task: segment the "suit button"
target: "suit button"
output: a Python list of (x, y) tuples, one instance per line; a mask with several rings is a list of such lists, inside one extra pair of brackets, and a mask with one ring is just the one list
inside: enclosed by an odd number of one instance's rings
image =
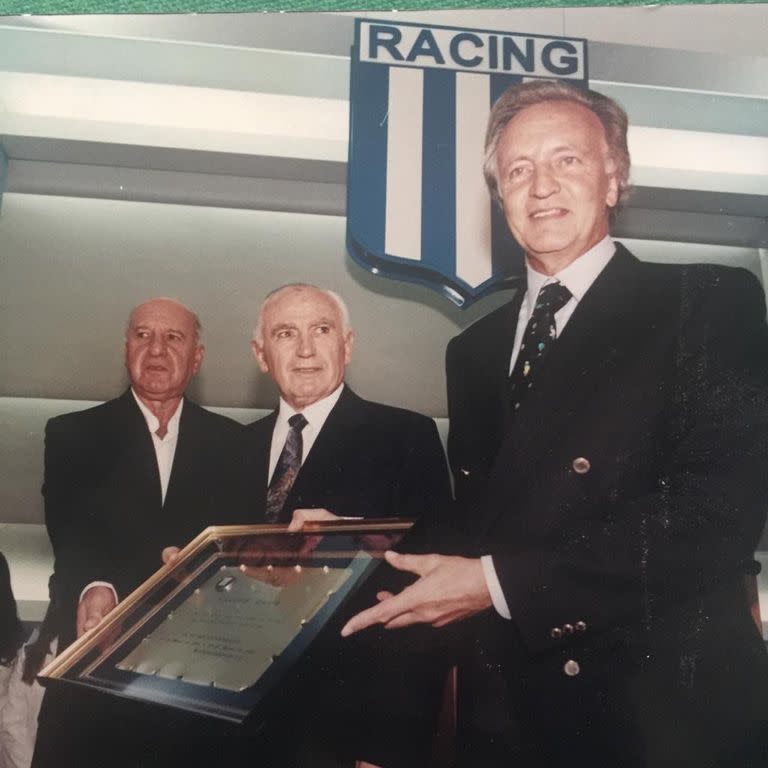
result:
[(582, 621), (578, 621), (575, 625), (575, 629), (579, 632), (585, 632), (587, 628), (586, 622)]
[(573, 460), (572, 465), (573, 470), (578, 474), (585, 474), (590, 471), (591, 467), (591, 463), (587, 458), (583, 457), (578, 457)]
[(567, 676), (572, 677), (577, 676), (580, 672), (580, 667), (577, 661), (573, 660), (569, 660), (564, 664), (563, 671)]
[(460, 473), (465, 476), (469, 476), (470, 475), (470, 471), (468, 469), (464, 468), (460, 468)]
[(550, 630), (550, 635), (552, 639), (559, 639), (561, 638), (563, 633), (561, 629), (559, 627), (555, 627)]
[(574, 630), (574, 629), (573, 625), (569, 624), (565, 624), (562, 628), (564, 632), (564, 633), (568, 635), (573, 634)]

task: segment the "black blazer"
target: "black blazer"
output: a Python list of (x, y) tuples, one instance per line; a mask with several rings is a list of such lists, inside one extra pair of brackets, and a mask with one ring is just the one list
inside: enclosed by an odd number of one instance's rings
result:
[(514, 420), (505, 411), (504, 388), (521, 297), (478, 322), (450, 343), (447, 356), (451, 429), (449, 452), (457, 493), (474, 536), (471, 554), (491, 554), (513, 621), (495, 620), (496, 642), (501, 636), (512, 697), (535, 765), (580, 765), (579, 760), (622, 766), (740, 765), (768, 732), (768, 657), (748, 611), (743, 582), (764, 524), (768, 490), (768, 339), (763, 292), (747, 271), (714, 266), (676, 266), (641, 263), (619, 244), (617, 252), (579, 304)]
[(51, 590), (58, 603), (60, 630), (65, 642), (73, 640), (75, 611), (80, 592), (90, 582), (100, 580), (112, 583), (122, 599), (161, 566), (160, 553), (164, 546), (185, 544), (209, 524), (243, 522), (238, 497), (237, 455), (241, 426), (226, 418), (212, 413), (185, 399), (174, 460), (164, 505), (153, 445), (144, 418), (130, 390), (118, 398), (87, 410), (58, 416), (49, 421), (46, 428), (44, 494), (46, 524), (55, 555), (55, 572), (51, 579)]
[[(362, 400), (347, 385), (328, 417), (301, 469), (288, 497), (281, 518), (289, 522), (293, 510), (299, 508), (326, 508), (335, 514), (344, 516), (425, 518), (434, 519), (446, 508), (450, 495), (446, 460), (435, 424), (427, 417), (410, 411)], [(257, 519), (262, 518), (266, 500), (271, 439), (277, 415), (277, 411), (246, 427), (245, 447)]]

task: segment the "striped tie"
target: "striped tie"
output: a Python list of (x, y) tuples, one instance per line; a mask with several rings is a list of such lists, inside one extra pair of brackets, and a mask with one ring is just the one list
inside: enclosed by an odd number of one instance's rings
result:
[(304, 416), (299, 413), (289, 418), (288, 423), (290, 427), (285, 443), (275, 468), (267, 493), (265, 520), (271, 523), (287, 521), (280, 519), (285, 503), (301, 467), (303, 444), (301, 432), (308, 422)]

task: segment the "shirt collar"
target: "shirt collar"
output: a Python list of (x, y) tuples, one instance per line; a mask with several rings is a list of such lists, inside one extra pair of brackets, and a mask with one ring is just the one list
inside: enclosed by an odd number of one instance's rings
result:
[(578, 303), (581, 300), (597, 277), (613, 256), (615, 251), (615, 245), (610, 236), (606, 235), (602, 240), (555, 275), (549, 276), (536, 271), (526, 262), (527, 280), (526, 298), (529, 306), (533, 306), (540, 290), (545, 284), (557, 281), (566, 286)]
[[(300, 411), (307, 420), (308, 424), (316, 428), (321, 427), (337, 402), (344, 388), (343, 381), (331, 394), (313, 403)], [(280, 396), (278, 421), (287, 423), (288, 419), (295, 414), (299, 412), (293, 408)]]
[[(159, 420), (155, 415), (138, 396), (131, 387), (131, 392), (139, 408), (145, 419), (148, 428), (151, 433), (155, 434), (159, 426)], [(167, 431), (164, 439), (171, 437), (175, 437), (178, 435), (180, 418), (184, 402), (183, 396), (177, 408), (167, 424)]]

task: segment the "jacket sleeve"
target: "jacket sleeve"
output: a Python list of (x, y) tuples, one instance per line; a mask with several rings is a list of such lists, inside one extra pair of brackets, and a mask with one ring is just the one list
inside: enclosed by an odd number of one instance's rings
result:
[(93, 479), (84, 475), (83, 458), (75, 434), (66, 420), (54, 417), (46, 425), (45, 438), (43, 497), (45, 520), (55, 559), (54, 572), (49, 581), (50, 597), (56, 604), (56, 614), (61, 617), (59, 629), (65, 633), (73, 628), (76, 608), (80, 593), (87, 584), (104, 578), (98, 542), (97, 522), (89, 519), (87, 501), (84, 497), (85, 490)]

